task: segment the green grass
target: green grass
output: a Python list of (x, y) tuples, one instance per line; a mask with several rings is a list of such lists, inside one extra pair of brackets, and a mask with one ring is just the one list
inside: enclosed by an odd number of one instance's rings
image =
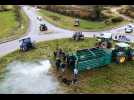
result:
[(12, 28), (13, 30), (16, 26), (17, 28), (17, 23), (15, 19), (15, 14), (11, 11), (7, 11), (5, 12), (0, 12), (0, 20), (1, 18), (0, 25), (0, 30), (1, 30), (0, 34), (0, 38), (4, 38), (7, 37), (12, 36), (13, 33), (9, 34), (10, 32), (11, 30), (12, 32)]
[(94, 31), (98, 31), (106, 29), (109, 29), (114, 27), (119, 26), (125, 23), (127, 23), (127, 21), (123, 21), (119, 23), (111, 23), (110, 25), (106, 25), (102, 20), (101, 22), (95, 21), (88, 21), (83, 19), (79, 20), (81, 21), (81, 23), (79, 27), (72, 26), (74, 25), (74, 20), (75, 18), (67, 16), (62, 15), (57, 13), (51, 12), (43, 9), (42, 11), (42, 8), (39, 12), (40, 15), (44, 17), (47, 21), (59, 27), (67, 29), (76, 30), (84, 30), (88, 31), (86, 30)]
[[(124, 64), (120, 64), (120, 65), (113, 63), (107, 66), (101, 68), (95, 69), (88, 71), (82, 72), (79, 78), (80, 82), (80, 84), (73, 86), (66, 87), (68, 92), (71, 93), (134, 93), (134, 62), (132, 61), (131, 61)], [(51, 59), (49, 60), (53, 61), (53, 52), (58, 45), (65, 50), (71, 52), (77, 50), (77, 49), (88, 48), (94, 47), (95, 41), (95, 39), (91, 38), (87, 38), (83, 41), (77, 42), (70, 39), (66, 39), (49, 41), (43, 42), (36, 44), (37, 49), (34, 49), (28, 52), (22, 53), (18, 51), (16, 51), (0, 59), (0, 71), (6, 67), (6, 65), (15, 60), (28, 61), (39, 59)]]
[(1, 29), (0, 36), (0, 41), (8, 40), (13, 38), (13, 39), (18, 37), (24, 34), (27, 30), (29, 23), (28, 24), (29, 20), (28, 18), (23, 11), (21, 11), (22, 19), (22, 24), (23, 28), (19, 27), (18, 28), (19, 22), (16, 21), (16, 17), (15, 14), (11, 9), (10, 11), (0, 12), (0, 20), (1, 18), (0, 27), (0, 31)]

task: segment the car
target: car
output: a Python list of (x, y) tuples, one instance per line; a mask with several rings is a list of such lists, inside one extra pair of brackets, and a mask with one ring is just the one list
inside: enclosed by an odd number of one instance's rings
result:
[(42, 21), (42, 17), (40, 16), (39, 16), (36, 18), (40, 21)]
[(127, 25), (127, 27), (125, 29), (125, 33), (132, 33), (133, 31), (133, 27), (131, 25)]

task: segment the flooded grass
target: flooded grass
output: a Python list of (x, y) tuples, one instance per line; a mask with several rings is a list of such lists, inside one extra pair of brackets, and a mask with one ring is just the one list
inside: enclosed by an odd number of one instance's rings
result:
[[(23, 94), (23, 93), (32, 94), (30, 93), (34, 94), (39, 93), (39, 94), (46, 93), (44, 94), (55, 93), (60, 93), (61, 91), (60, 86), (58, 81), (53, 75), (50, 70), (51, 66), (51, 64), (49, 60), (41, 60), (43, 61), (29, 62), (14, 61), (11, 63), (6, 67), (3, 79), (0, 84), (0, 93), (8, 94), (9, 93), (14, 94), (18, 93)], [(63, 93), (64, 93), (63, 89), (62, 92)]]

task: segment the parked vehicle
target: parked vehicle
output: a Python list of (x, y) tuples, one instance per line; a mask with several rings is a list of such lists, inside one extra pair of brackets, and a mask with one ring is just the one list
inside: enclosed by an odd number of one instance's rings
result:
[(40, 21), (42, 21), (42, 17), (40, 16), (39, 16), (36, 18)]
[[(111, 51), (106, 51), (105, 49), (101, 48), (89, 48), (91, 49), (86, 49), (78, 50), (74, 53), (67, 58), (69, 58), (69, 62), (70, 62), (74, 62), (75, 63), (71, 65), (70, 63), (69, 64), (72, 69), (74, 69), (74, 67), (78, 69), (80, 71), (89, 70), (95, 68), (104, 66), (110, 64), (112, 60), (112, 55)], [(72, 66), (73, 65), (75, 66)]]
[(74, 26), (79, 26), (80, 25), (80, 21), (77, 17), (77, 19), (75, 19)]
[(96, 47), (101, 48), (112, 48), (112, 33), (103, 33), (101, 34), (99, 35), (101, 36), (97, 36), (97, 38)]
[(26, 51), (27, 51), (31, 49), (35, 48), (34, 44), (32, 43), (31, 38), (25, 38), (19, 41), (21, 43), (20, 46), (20, 50), (25, 52)]
[(127, 25), (127, 27), (125, 29), (125, 33), (132, 33), (133, 31), (133, 27), (131, 25)]
[(76, 32), (74, 33), (72, 38), (77, 41), (85, 39), (84, 38), (84, 34), (83, 36), (82, 32)]
[(127, 61), (134, 60), (134, 49), (131, 48), (129, 44), (123, 43), (116, 43), (115, 48), (111, 49), (103, 48), (93, 48), (78, 50), (76, 52), (72, 53), (68, 56), (68, 64), (72, 69), (76, 68), (80, 71), (88, 70), (91, 69), (104, 66), (113, 63), (111, 62), (116, 62), (118, 64), (122, 64), (126, 62)]
[(122, 64), (120, 63), (124, 63), (129, 60), (134, 60), (134, 49), (131, 48), (129, 44), (125, 43), (121, 42), (123, 43), (116, 43), (115, 48), (112, 52), (112, 55), (113, 61), (117, 61), (115, 62)]

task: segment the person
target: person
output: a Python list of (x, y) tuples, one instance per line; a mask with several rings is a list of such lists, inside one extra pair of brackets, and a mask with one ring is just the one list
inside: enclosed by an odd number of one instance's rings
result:
[(60, 66), (61, 66), (62, 77), (64, 77), (65, 71), (65, 66), (66, 66), (64, 61), (63, 61)]
[(62, 52), (62, 55), (61, 53), (63, 61), (65, 62), (66, 60), (66, 56), (65, 52)]
[(56, 66), (58, 72), (60, 67), (61, 61), (58, 57), (56, 60)]
[(78, 69), (76, 68), (74, 68), (73, 73), (73, 84), (75, 84), (78, 80)]
[(54, 56), (60, 58), (61, 53), (60, 55), (61, 52), (60, 49), (57, 48), (55, 52), (54, 51)]

